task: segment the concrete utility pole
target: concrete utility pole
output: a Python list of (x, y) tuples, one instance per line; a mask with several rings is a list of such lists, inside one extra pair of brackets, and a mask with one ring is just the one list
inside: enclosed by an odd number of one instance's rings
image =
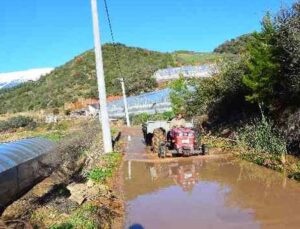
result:
[(125, 87), (124, 78), (120, 78), (121, 86), (122, 86), (123, 98), (125, 111), (126, 121), (127, 126), (130, 127), (130, 121), (128, 107), (126, 93)]
[(103, 65), (102, 52), (101, 45), (100, 32), (98, 14), (97, 4), (97, 0), (91, 0), (92, 12), (93, 23), (94, 41), (95, 49), (96, 67), (96, 71), (98, 87), (99, 96), (100, 104), (100, 111), (99, 118), (102, 125), (103, 138), (104, 148), (104, 152), (107, 153), (112, 152), (112, 140), (111, 136), (109, 120), (107, 108), (106, 94), (104, 74)]

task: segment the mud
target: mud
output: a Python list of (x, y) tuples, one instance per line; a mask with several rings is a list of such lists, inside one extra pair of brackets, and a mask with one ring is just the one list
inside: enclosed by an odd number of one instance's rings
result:
[(141, 137), (138, 132), (132, 132), (130, 141), (127, 146), (126, 160), (123, 165), (124, 183), (124, 189), (126, 204), (126, 213), (125, 228), (143, 228), (147, 229), (170, 228), (174, 229), (179, 228), (284, 228), (300, 228), (300, 219), (299, 215), (300, 209), (300, 184), (287, 178), (281, 174), (265, 168), (227, 156), (209, 156), (203, 157), (159, 159), (145, 151)]

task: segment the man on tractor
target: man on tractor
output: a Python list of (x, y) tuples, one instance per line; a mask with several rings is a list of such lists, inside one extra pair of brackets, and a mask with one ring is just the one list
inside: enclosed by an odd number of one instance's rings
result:
[[(186, 122), (183, 116), (184, 111), (180, 110), (176, 115), (176, 117), (169, 122), (165, 121), (150, 121), (145, 125), (143, 127), (144, 136), (151, 136), (151, 145), (154, 153), (158, 154), (159, 157), (163, 158), (169, 155), (182, 155), (187, 156), (191, 155), (208, 154), (204, 149), (204, 145), (201, 145), (201, 137), (198, 131), (194, 127), (193, 122)], [(145, 138), (146, 143), (148, 138)]]
[(183, 119), (183, 114), (181, 113), (177, 113), (176, 117), (171, 120), (170, 125), (171, 130), (172, 128), (176, 128), (177, 126), (177, 128), (184, 127), (186, 126), (186, 122), (184, 118)]

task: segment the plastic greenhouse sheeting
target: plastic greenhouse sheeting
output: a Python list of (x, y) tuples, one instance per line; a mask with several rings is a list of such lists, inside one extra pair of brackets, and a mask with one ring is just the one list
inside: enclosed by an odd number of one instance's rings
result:
[[(152, 92), (146, 93), (136, 96), (131, 96), (127, 98), (128, 107), (129, 109), (129, 113), (134, 115), (142, 113), (148, 113), (152, 114), (157, 113), (161, 113), (165, 111), (170, 111), (171, 109), (171, 104), (169, 96), (171, 91), (171, 90), (167, 88), (167, 89), (160, 90)], [(124, 117), (124, 104), (123, 99), (119, 99), (109, 103), (108, 108), (109, 116), (115, 118), (120, 117)]]
[(176, 74), (183, 73), (187, 74), (204, 73), (209, 73), (214, 71), (214, 66), (212, 65), (204, 65), (200, 66), (186, 66), (174, 68), (169, 68), (158, 70), (155, 74), (164, 76), (162, 75)]
[(33, 138), (31, 139), (26, 139), (14, 142), (8, 143), (0, 144), (0, 173), (17, 166), (25, 162), (47, 153), (54, 149), (55, 145), (56, 144), (46, 139), (40, 138)]
[[(146, 93), (136, 96), (131, 96), (127, 98), (127, 102), (130, 107), (142, 104), (148, 104), (164, 102), (169, 101), (169, 95), (171, 90), (167, 88), (162, 90)], [(123, 101), (123, 99), (119, 99), (109, 103), (109, 108), (116, 106), (124, 106)]]

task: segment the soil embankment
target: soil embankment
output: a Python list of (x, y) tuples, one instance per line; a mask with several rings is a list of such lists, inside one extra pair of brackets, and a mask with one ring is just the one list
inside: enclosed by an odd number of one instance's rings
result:
[[(124, 208), (120, 189), (115, 188), (120, 186), (121, 181), (115, 177), (122, 177), (120, 167), (122, 156), (118, 153), (114, 153), (107, 155), (102, 155), (102, 144), (100, 132), (97, 126), (91, 124), (86, 126), (80, 133), (76, 133), (60, 142), (57, 154), (60, 155), (60, 164), (51, 175), (35, 186), (23, 196), (5, 209), (1, 217), (3, 221), (8, 223), (11, 227), (11, 220), (20, 220), (36, 228), (121, 228), (122, 226)], [(12, 228), (17, 227), (15, 224)]]

